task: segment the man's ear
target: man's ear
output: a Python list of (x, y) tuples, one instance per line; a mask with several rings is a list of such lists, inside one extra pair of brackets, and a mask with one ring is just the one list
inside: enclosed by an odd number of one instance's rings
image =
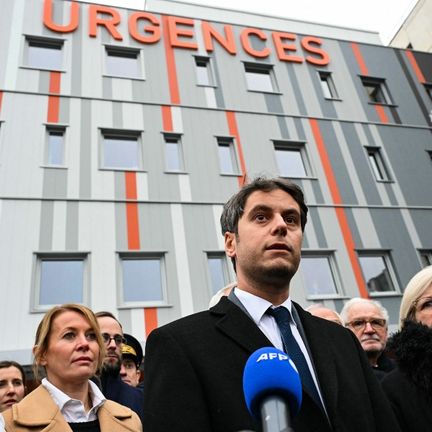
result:
[(227, 231), (224, 236), (226, 254), (231, 258), (235, 257), (236, 255), (236, 237), (235, 233), (229, 232)]

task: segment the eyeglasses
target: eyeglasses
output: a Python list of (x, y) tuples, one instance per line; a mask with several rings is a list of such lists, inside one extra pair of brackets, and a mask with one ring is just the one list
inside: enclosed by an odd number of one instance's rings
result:
[(350, 322), (346, 323), (346, 326), (352, 327), (354, 329), (358, 331), (364, 329), (368, 323), (369, 323), (374, 330), (379, 330), (383, 329), (386, 325), (386, 320), (377, 318), (374, 318), (369, 320), (363, 319), (354, 320)]
[(420, 298), (413, 302), (413, 305), (417, 311), (429, 310), (432, 311), (432, 297), (422, 297), (424, 298)]
[(116, 335), (112, 336), (107, 333), (102, 333), (102, 338), (106, 345), (109, 345), (111, 342), (111, 340), (115, 340), (114, 341), (117, 346), (119, 346), (127, 341), (126, 340), (123, 336), (119, 334), (114, 334)]

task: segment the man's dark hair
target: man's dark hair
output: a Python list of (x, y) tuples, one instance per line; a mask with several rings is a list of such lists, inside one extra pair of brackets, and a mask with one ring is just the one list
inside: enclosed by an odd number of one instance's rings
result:
[(123, 330), (122, 326), (120, 322), (115, 316), (114, 314), (108, 311), (100, 311), (96, 313), (95, 314), (96, 318), (108, 317), (114, 319), (119, 325), (122, 330)]
[[(290, 180), (283, 178), (275, 178), (269, 179), (262, 177), (257, 177), (251, 182), (242, 187), (239, 191), (228, 200), (224, 206), (220, 220), (222, 233), (223, 236), (227, 231), (238, 235), (238, 224), (239, 220), (243, 214), (247, 199), (253, 192), (257, 191), (270, 192), (279, 189), (284, 191), (291, 196), (298, 204), (300, 208), (301, 226), (303, 232), (307, 221), (308, 206), (306, 206), (303, 193), (300, 187)], [(235, 259), (232, 257), (232, 263), (236, 271)]]

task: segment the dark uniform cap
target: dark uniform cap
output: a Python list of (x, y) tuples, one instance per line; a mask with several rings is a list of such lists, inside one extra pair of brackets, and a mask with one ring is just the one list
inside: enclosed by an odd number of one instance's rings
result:
[(138, 368), (142, 362), (143, 356), (143, 351), (141, 345), (138, 340), (131, 335), (124, 333), (123, 337), (127, 340), (122, 346), (122, 354), (123, 358), (132, 358), (137, 366)]

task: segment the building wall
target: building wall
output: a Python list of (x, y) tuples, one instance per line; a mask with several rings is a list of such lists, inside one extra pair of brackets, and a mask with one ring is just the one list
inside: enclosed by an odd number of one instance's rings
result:
[[(0, 313), (8, 327), (0, 335), (0, 357), (29, 363), (35, 329), (43, 313), (35, 305), (37, 278), (37, 253), (87, 253), (84, 302), (95, 310), (111, 310), (119, 315), (125, 330), (143, 341), (151, 329), (185, 315), (207, 308), (212, 293), (206, 253), (223, 253), (223, 240), (218, 222), (224, 203), (246, 179), (259, 175), (279, 175), (273, 140), (289, 140), (303, 143), (309, 166), (308, 175), (293, 179), (303, 188), (311, 212), (304, 239), (304, 253), (331, 254), (338, 294), (311, 297), (301, 269), (295, 277), (291, 288), (292, 298), (305, 306), (315, 300), (340, 310), (346, 298), (368, 294), (356, 253), (364, 251), (387, 251), (394, 269), (395, 292), (377, 295), (390, 312), (392, 324), (396, 324), (401, 293), (409, 278), (421, 268), (419, 250), (432, 251), (430, 220), (432, 213), (432, 178), (431, 101), (426, 86), (432, 82), (431, 55), (321, 36), (321, 47), (329, 56), (330, 64), (318, 66), (303, 59), (312, 54), (300, 48), (300, 41), (309, 35), (310, 26), (305, 24), (305, 34), (296, 33), (290, 53), (299, 56), (303, 62), (281, 61), (272, 42), (272, 27), (261, 29), (263, 37), (248, 38), (255, 51), (269, 50), (269, 55), (260, 59), (247, 53), (240, 41), (246, 26), (231, 24), (237, 53), (231, 54), (216, 41), (212, 52), (205, 51), (201, 18), (177, 22), (180, 44), (194, 43), (197, 49), (173, 47), (168, 16), (150, 11), (162, 30), (160, 40), (148, 45), (131, 37), (127, 22), (136, 11), (118, 8), (100, 9), (97, 16), (104, 19), (118, 12), (120, 40), (115, 40), (109, 30), (99, 25), (94, 38), (89, 35), (90, 4), (79, 3), (78, 22), (73, 32), (51, 31), (46, 24), (69, 25), (76, 2), (53, 0), (53, 14), (44, 20), (43, 9), (52, 3), (41, 0), (3, 2), (0, 23), (0, 268), (2, 299)], [(130, 253), (157, 254), (164, 256), (165, 302), (126, 305), (121, 301), (119, 255)], [(142, 169), (129, 171), (102, 169), (102, 131), (108, 129), (135, 131), (141, 137)], [(61, 70), (44, 70), (28, 67), (26, 36), (41, 36), (63, 40)], [(107, 76), (105, 46), (137, 48), (143, 73), (139, 80)], [(249, 91), (245, 80), (244, 62), (272, 66), (278, 89), (273, 92)], [(49, 167), (44, 160), (47, 125), (65, 127), (65, 167)], [(181, 136), (185, 171), (178, 173), (166, 172), (163, 132), (177, 133)], [(221, 175), (216, 137), (233, 137), (239, 164), (235, 175)], [(361, 78), (382, 78), (391, 96), (390, 104), (374, 104), (368, 101)], [(365, 147), (379, 148), (389, 171), (389, 181), (377, 181), (371, 170)], [(196, 85), (196, 55), (209, 56), (215, 81), (213, 86)], [(331, 72), (338, 94), (337, 100), (323, 98), (318, 72)], [(222, 34), (225, 23), (214, 21), (208, 8), (208, 22)], [(227, 276), (234, 278), (231, 268)]]

